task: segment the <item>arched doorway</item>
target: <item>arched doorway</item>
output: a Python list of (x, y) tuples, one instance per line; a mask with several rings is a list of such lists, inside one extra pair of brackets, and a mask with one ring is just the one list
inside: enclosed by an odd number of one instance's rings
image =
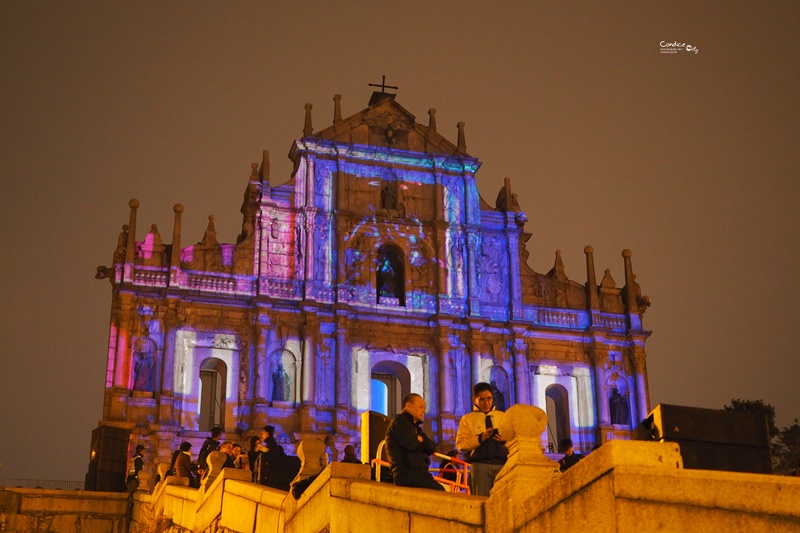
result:
[(411, 375), (407, 368), (398, 362), (384, 360), (377, 363), (373, 366), (371, 373), (371, 404), (370, 409), (390, 417), (394, 416), (402, 410), (402, 398), (410, 392)]
[(220, 359), (213, 357), (205, 360), (201, 363), (199, 375), (200, 384), (199, 389), (200, 399), (198, 417), (198, 430), (203, 431), (208, 431), (217, 425), (224, 428), (227, 373), (227, 365)]
[(546, 409), (548, 421), (547, 427), (548, 441), (548, 447), (555, 452), (559, 451), (558, 445), (560, 441), (566, 438), (570, 438), (570, 424), (569, 401), (567, 390), (562, 385), (554, 384), (547, 387), (545, 391), (546, 399)]

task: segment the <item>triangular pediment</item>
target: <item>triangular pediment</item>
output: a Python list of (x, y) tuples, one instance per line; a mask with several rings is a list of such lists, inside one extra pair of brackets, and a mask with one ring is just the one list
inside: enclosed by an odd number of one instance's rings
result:
[(457, 146), (429, 127), (416, 122), (415, 116), (398, 103), (391, 95), (387, 94), (383, 97), (373, 97), (373, 104), (360, 112), (343, 119), (320, 131), (314, 133), (309, 137), (323, 140), (349, 144), (358, 144), (435, 154), (441, 154), (455, 156), (465, 156), (469, 155), (458, 151)]

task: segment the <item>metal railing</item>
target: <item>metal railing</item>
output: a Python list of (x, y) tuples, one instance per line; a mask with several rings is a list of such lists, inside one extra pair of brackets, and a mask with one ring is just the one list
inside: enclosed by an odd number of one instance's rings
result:
[(18, 479), (11, 478), (0, 480), (0, 486), (12, 488), (32, 488), (52, 490), (84, 490), (84, 481), (49, 480), (27, 479)]

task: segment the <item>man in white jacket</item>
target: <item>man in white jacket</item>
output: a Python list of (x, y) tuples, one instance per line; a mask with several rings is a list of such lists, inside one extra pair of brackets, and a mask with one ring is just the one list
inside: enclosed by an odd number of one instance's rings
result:
[(464, 460), (472, 465), (472, 475), (470, 479), (471, 494), (488, 497), (496, 476), (507, 460), (508, 452), (505, 440), (498, 430), (505, 425), (503, 411), (494, 410), (492, 388), (490, 384), (481, 381), (473, 387), (474, 408), (472, 412), (464, 415), (460, 420), (456, 438), (456, 446), (464, 455)]

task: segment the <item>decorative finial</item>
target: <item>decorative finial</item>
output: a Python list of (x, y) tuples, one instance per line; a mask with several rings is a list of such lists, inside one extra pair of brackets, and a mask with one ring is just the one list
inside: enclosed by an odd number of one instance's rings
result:
[(464, 128), (465, 124), (464, 122), (458, 122), (457, 124), (458, 132), (458, 136), (457, 151), (462, 153), (466, 153), (466, 148)]
[(599, 309), (599, 300), (595, 269), (593, 258), (593, 247), (590, 245), (586, 245), (584, 249), (586, 256), (587, 282), (585, 286), (589, 297), (589, 309)]
[(624, 249), (621, 254), (624, 259), (625, 287), (624, 297), (628, 312), (634, 314), (638, 313), (637, 296), (637, 286), (633, 272), (631, 258), (633, 253), (628, 249)]
[(429, 116), (429, 130), (436, 132), (436, 117), (435, 119), (436, 109), (434, 108), (430, 108), (428, 112)]
[(564, 266), (561, 255), (561, 250), (556, 249), (555, 254), (556, 255), (555, 262), (553, 268), (549, 271), (547, 275), (559, 281), (565, 282), (569, 280), (566, 275)]
[(135, 257), (136, 239), (135, 241), (137, 210), (140, 205), (139, 200), (134, 198), (129, 201), (129, 206), (130, 210), (126, 248), (125, 255), (125, 263), (133, 263)]
[(200, 245), (209, 247), (218, 245), (216, 238), (216, 233), (214, 221), (216, 217), (213, 215), (209, 215), (208, 220), (209, 222), (202, 241), (201, 241)]
[(305, 121), (303, 131), (303, 136), (305, 137), (310, 136), (313, 132), (312, 122), (311, 115), (312, 103), (306, 103), (304, 107), (305, 107)]
[(336, 124), (342, 121), (341, 108), (340, 101), (341, 103), (341, 95), (335, 94), (333, 98), (334, 102), (334, 114), (333, 123)]

